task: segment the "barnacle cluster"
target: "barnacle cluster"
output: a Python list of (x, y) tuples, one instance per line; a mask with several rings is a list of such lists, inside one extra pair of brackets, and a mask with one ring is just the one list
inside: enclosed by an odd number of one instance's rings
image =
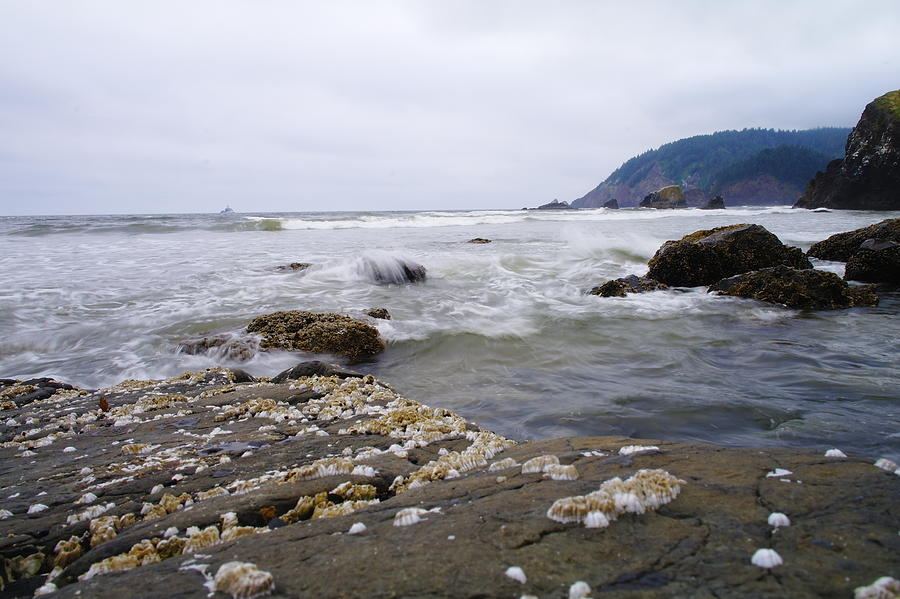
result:
[(218, 569), (213, 580), (213, 590), (231, 594), (233, 599), (250, 599), (270, 594), (274, 589), (274, 579), (270, 573), (259, 569), (255, 564), (246, 562), (232, 561), (224, 564)]
[(547, 513), (547, 517), (558, 522), (566, 523), (583, 522), (587, 528), (603, 528), (623, 514), (628, 513), (642, 514), (649, 510), (655, 510), (674, 499), (679, 494), (681, 486), (687, 483), (660, 469), (642, 469), (624, 481), (617, 476), (604, 482), (598, 490), (583, 496), (575, 496), (558, 499), (552, 504)]

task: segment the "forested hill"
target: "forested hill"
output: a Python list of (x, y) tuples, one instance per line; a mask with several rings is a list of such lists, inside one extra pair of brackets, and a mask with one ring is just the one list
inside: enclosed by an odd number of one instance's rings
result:
[(749, 204), (791, 204), (801, 195), (807, 182), (832, 159), (842, 157), (850, 128), (819, 128), (810, 130), (786, 131), (767, 129), (751, 129), (725, 131), (682, 139), (643, 153), (628, 160), (595, 189), (572, 203), (573, 207), (584, 208), (598, 207), (614, 197), (623, 206), (635, 205), (650, 192), (668, 185), (679, 184), (684, 188), (689, 204), (696, 205), (715, 195), (722, 195), (728, 205)]

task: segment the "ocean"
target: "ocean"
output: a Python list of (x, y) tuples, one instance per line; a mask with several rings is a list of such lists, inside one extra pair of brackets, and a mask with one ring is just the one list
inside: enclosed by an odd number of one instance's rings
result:
[[(806, 249), (815, 241), (893, 217), (900, 213), (792, 210), (788, 207), (749, 207), (714, 210), (457, 211), (0, 217), (0, 377), (25, 378), (48, 376), (86, 388), (101, 388), (128, 379), (162, 378), (217, 365), (242, 368), (257, 376), (271, 376), (301, 360), (321, 357), (273, 350), (242, 361), (223, 354), (189, 355), (177, 351), (180, 341), (209, 333), (241, 334), (251, 318), (278, 310), (300, 309), (358, 314), (372, 307), (387, 307), (393, 319), (374, 321), (389, 346), (383, 354), (353, 368), (375, 374), (408, 398), (453, 410), (487, 428), (517, 440), (596, 435), (704, 441), (729, 446), (794, 446), (822, 451), (834, 447), (870, 458), (900, 458), (899, 294), (884, 294), (878, 308), (807, 312), (707, 294), (704, 288), (663, 291), (620, 298), (600, 298), (584, 292), (608, 279), (646, 272), (646, 262), (663, 242), (700, 229), (745, 222), (763, 225), (786, 243)], [(401, 258), (427, 267), (427, 282), (409, 285), (380, 285), (371, 280), (371, 264), (389, 264)], [(313, 264), (304, 272), (277, 269), (293, 261)], [(844, 265), (814, 260), (815, 266), (842, 274)], [(475, 236), (493, 240), (488, 245), (466, 243)]]

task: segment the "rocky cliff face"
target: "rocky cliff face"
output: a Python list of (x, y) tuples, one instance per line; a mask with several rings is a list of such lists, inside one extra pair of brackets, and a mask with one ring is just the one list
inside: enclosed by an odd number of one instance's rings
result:
[(880, 97), (867, 105), (857, 125), (848, 138), (845, 157), (831, 162), (825, 172), (819, 172), (808, 185), (806, 191), (793, 207), (874, 210), (900, 210), (900, 90), (895, 90)]

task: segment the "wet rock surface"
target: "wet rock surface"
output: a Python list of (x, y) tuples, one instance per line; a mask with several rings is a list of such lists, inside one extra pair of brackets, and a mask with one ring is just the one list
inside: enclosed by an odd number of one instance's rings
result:
[(277, 267), (277, 270), (288, 271), (302, 271), (306, 270), (312, 266), (312, 263), (298, 262), (293, 262), (287, 265), (281, 265)]
[(367, 256), (362, 258), (361, 265), (362, 274), (374, 282), (380, 284), (404, 284), (425, 282), (428, 270), (422, 265), (407, 259), (392, 256), (384, 257), (373, 257)]
[(754, 270), (781, 265), (810, 270), (812, 266), (799, 248), (786, 246), (773, 234), (760, 225), (750, 224), (739, 224), (694, 232), (677, 241), (667, 241), (648, 262), (648, 277), (671, 286), (689, 287), (712, 284), (726, 277)]
[(857, 251), (853, 253), (847, 261), (844, 279), (849, 280), (880, 284), (886, 288), (894, 289), (900, 286), (900, 244), (889, 240), (869, 239), (862, 243)]
[(248, 332), (262, 335), (261, 348), (275, 348), (341, 355), (353, 360), (358, 360), (378, 353), (384, 350), (385, 346), (377, 330), (369, 324), (346, 316), (332, 313), (319, 314), (301, 310), (281, 311), (255, 318), (247, 327)]
[(668, 289), (668, 286), (653, 279), (646, 277), (641, 277), (634, 275), (628, 275), (628, 276), (608, 281), (591, 289), (588, 294), (604, 297), (624, 297), (629, 293), (641, 293), (650, 291)]
[(391, 315), (389, 311), (385, 308), (372, 308), (365, 311), (366, 315), (372, 318), (387, 320), (391, 320)]
[(834, 273), (818, 270), (798, 270), (784, 265), (745, 273), (724, 279), (711, 286), (709, 292), (757, 300), (784, 305), (790, 308), (822, 310), (839, 309), (854, 307), (869, 307), (878, 305), (878, 297), (872, 285), (858, 286), (850, 286)]
[(233, 360), (244, 361), (252, 359), (259, 349), (259, 339), (251, 336), (243, 337), (229, 333), (222, 333), (185, 340), (179, 343), (177, 349), (179, 353), (191, 355), (205, 354)]
[(879, 239), (900, 243), (900, 218), (887, 219), (873, 225), (848, 232), (836, 234), (812, 245), (807, 253), (810, 256), (825, 260), (847, 262), (852, 254), (859, 250), (861, 244), (869, 239)]
[[(228, 562), (248, 562), (272, 576), (275, 597), (567, 597), (571, 584), (583, 580), (598, 597), (845, 597), (882, 576), (897, 576), (900, 478), (865, 459), (824, 457), (824, 450), (728, 449), (704, 444), (643, 441), (617, 437), (569, 438), (518, 444), (477, 427), (453, 413), (406, 399), (370, 376), (344, 379), (330, 376), (236, 384), (230, 370), (214, 369), (164, 381), (130, 381), (93, 393), (71, 390), (2, 413), (9, 424), (0, 437), (0, 481), (5, 507), (0, 553), (6, 597), (28, 597), (52, 575), (57, 597), (135, 598), (208, 597), (204, 584)], [(574, 505), (616, 477), (630, 481), (642, 470), (667, 472), (681, 480), (680, 491), (652, 508), (637, 510), (634, 497), (616, 495), (617, 518), (598, 529), (547, 517), (567, 497)], [(750, 563), (759, 548), (773, 548), (785, 562), (769, 572)], [(773, 511), (789, 515), (791, 526), (774, 528), (766, 522)], [(522, 569), (524, 584), (504, 575), (511, 566)], [(99, 399), (109, 402), (108, 412), (98, 409)]]

